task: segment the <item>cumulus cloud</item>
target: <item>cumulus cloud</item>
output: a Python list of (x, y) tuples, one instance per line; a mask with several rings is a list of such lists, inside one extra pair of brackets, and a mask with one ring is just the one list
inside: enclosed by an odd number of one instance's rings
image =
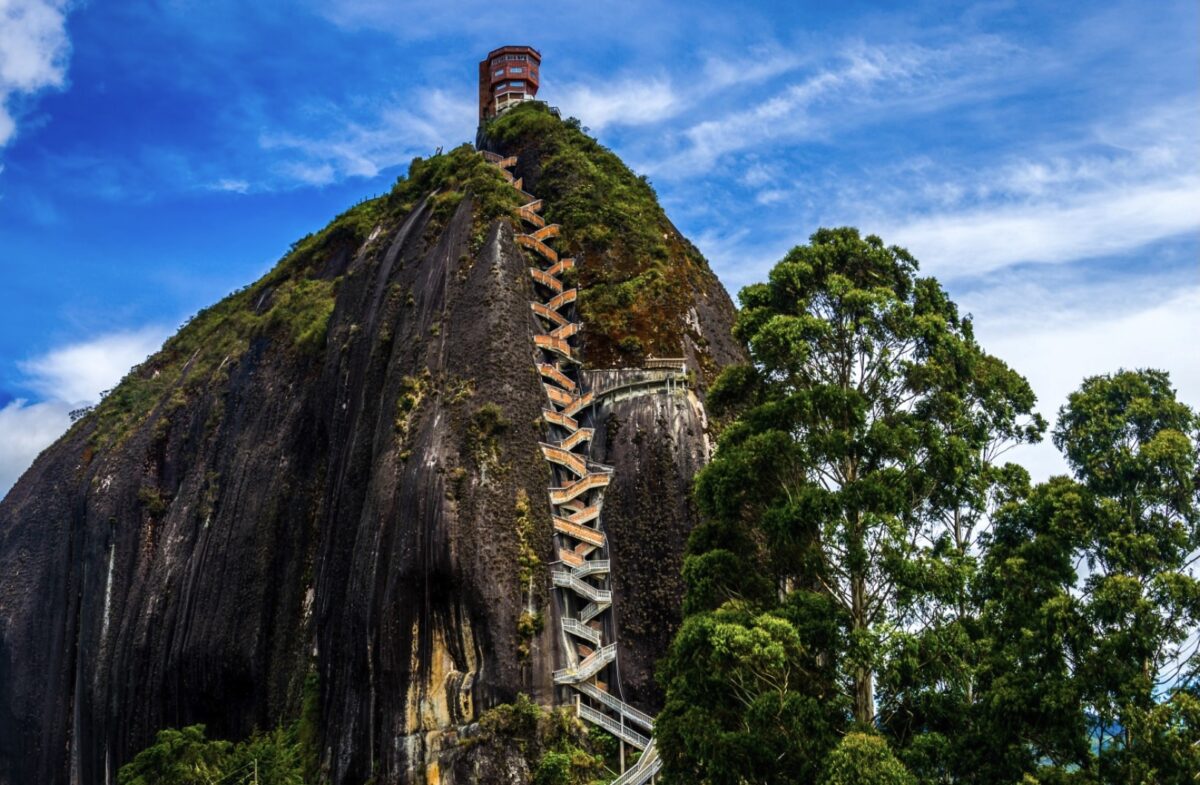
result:
[(165, 331), (157, 327), (148, 327), (140, 330), (115, 332), (84, 341), (54, 348), (42, 355), (19, 363), (19, 367), (26, 376), (25, 385), (47, 399), (69, 403), (94, 402), (101, 392), (110, 388), (133, 366), (141, 362), (160, 347), (165, 337)]
[(96, 402), (101, 392), (112, 388), (132, 366), (141, 362), (161, 345), (167, 333), (162, 328), (149, 327), (140, 330), (116, 332), (61, 346), (18, 364), (25, 377), (23, 385), (41, 396), (43, 400), (15, 399), (0, 409), (0, 493), (5, 493), (41, 452), (64, 432), (70, 424), (69, 413), (72, 409)]
[(44, 89), (61, 87), (64, 83), (70, 48), (65, 26), (68, 4), (67, 0), (0, 0), (0, 147), (6, 145), (16, 133), (16, 121), (13, 115), (13, 103), (15, 99), (33, 94)]
[(0, 491), (0, 499), (47, 446), (64, 433), (70, 424), (69, 413), (72, 407), (60, 401), (30, 403), (24, 399), (17, 399), (0, 408)]

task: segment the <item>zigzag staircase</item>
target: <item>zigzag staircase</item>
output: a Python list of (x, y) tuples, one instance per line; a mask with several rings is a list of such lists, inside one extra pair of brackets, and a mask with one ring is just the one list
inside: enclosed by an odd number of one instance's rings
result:
[(562, 236), (560, 227), (541, 218), (542, 201), (522, 191), (522, 181), (509, 171), (518, 161), (485, 151), (481, 152), (528, 201), (517, 212), (530, 231), (515, 238), (540, 263), (529, 271), (535, 289), (544, 299), (530, 304), (545, 332), (534, 337), (541, 358), (536, 364), (546, 389), (548, 405), (543, 414), (549, 438), (540, 446), (556, 480), (549, 490), (558, 559), (552, 566), (552, 582), (558, 591), (562, 638), (568, 661), (552, 675), (555, 683), (574, 690), (577, 715), (642, 751), (638, 761), (616, 779), (612, 785), (640, 785), (651, 782), (662, 766), (652, 740), (653, 718), (629, 705), (610, 692), (608, 686), (617, 676), (617, 642), (605, 638), (615, 635), (607, 542), (601, 523), (603, 495), (613, 476), (613, 468), (590, 461), (588, 453), (593, 431), (580, 425), (579, 418), (600, 396), (581, 389), (578, 357), (574, 345), (581, 327), (575, 308), (576, 289), (567, 287), (560, 276), (575, 266), (574, 259), (562, 258), (547, 244)]

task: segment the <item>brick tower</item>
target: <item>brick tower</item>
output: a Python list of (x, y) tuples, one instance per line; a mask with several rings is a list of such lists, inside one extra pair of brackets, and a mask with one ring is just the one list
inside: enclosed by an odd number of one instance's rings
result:
[(485, 60), (479, 62), (479, 115), (481, 123), (524, 101), (532, 99), (536, 96), (539, 87), (540, 53), (534, 47), (509, 45), (498, 48), (490, 52)]

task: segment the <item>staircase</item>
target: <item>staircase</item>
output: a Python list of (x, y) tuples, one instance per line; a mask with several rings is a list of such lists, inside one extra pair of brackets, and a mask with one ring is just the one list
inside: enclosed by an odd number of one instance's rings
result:
[[(606, 640), (617, 628), (611, 617), (612, 597), (607, 542), (601, 523), (604, 493), (611, 481), (613, 470), (588, 459), (593, 429), (581, 427), (580, 420), (590, 421), (590, 408), (607, 393), (582, 389), (576, 343), (583, 328), (576, 311), (577, 290), (564, 285), (562, 273), (575, 267), (575, 259), (561, 257), (549, 243), (562, 239), (561, 227), (542, 218), (543, 202), (522, 190), (523, 181), (510, 171), (518, 159), (481, 151), (484, 158), (500, 169), (506, 180), (527, 200), (516, 212), (528, 231), (515, 237), (537, 263), (528, 273), (539, 299), (530, 304), (543, 331), (534, 336), (538, 371), (546, 390), (549, 407), (543, 411), (548, 439), (539, 445), (555, 480), (549, 489), (556, 552), (561, 556), (551, 574), (560, 609), (562, 642), (568, 662), (552, 674), (554, 682), (574, 691), (579, 718), (601, 727), (643, 752), (636, 763), (614, 780), (614, 785), (640, 785), (651, 782), (662, 766), (651, 737), (654, 719), (609, 692), (607, 685), (617, 683), (617, 642)], [(668, 367), (662, 386), (687, 384), (681, 359)]]

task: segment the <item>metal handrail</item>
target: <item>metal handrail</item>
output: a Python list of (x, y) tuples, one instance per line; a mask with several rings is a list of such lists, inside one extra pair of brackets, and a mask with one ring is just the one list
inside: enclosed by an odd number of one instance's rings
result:
[(588, 679), (616, 658), (616, 644), (610, 644), (594, 651), (574, 666), (554, 671), (553, 677), (556, 683), (573, 683)]
[(611, 603), (602, 603), (592, 602), (581, 610), (579, 614), (579, 620), (583, 622), (589, 621), (594, 618), (608, 608)]
[(650, 739), (626, 725), (599, 711), (580, 703), (578, 707), (578, 716), (602, 727), (609, 732), (640, 749), (644, 750), (650, 744)]
[(585, 561), (584, 565), (574, 567), (571, 571), (572, 574), (581, 578), (596, 574), (602, 574), (610, 572), (610, 560), (604, 559), (596, 559), (598, 560)]
[(570, 572), (562, 571), (553, 571), (552, 576), (553, 585), (562, 588), (570, 588), (580, 595), (595, 603), (611, 603), (612, 594), (610, 590), (599, 589), (586, 581), (579, 578)]
[(625, 703), (616, 697), (594, 685), (589, 683), (583, 683), (575, 686), (579, 691), (623, 715), (648, 730), (653, 731), (654, 718)]
[(658, 757), (653, 738), (636, 764), (612, 782), (611, 785), (644, 785), (662, 769), (662, 760)]
[(601, 633), (593, 628), (574, 619), (568, 618), (562, 618), (562, 627), (565, 632), (586, 639), (599, 646), (602, 639)]

